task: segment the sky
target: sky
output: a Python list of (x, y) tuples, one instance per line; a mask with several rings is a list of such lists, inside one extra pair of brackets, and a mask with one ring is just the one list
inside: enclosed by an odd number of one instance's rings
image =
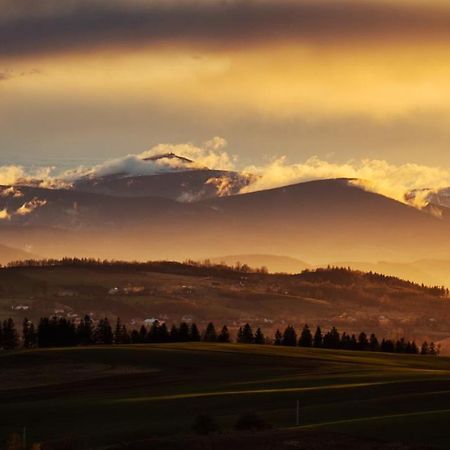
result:
[(216, 137), (224, 140), (237, 168), (278, 164), (279, 158), (297, 165), (315, 158), (328, 164), (358, 164), (362, 161), (380, 161), (400, 167), (410, 164), (450, 171), (450, 4), (443, 0), (196, 0), (39, 0), (0, 0), (0, 164), (58, 164), (69, 167), (144, 152), (160, 144), (202, 145)]

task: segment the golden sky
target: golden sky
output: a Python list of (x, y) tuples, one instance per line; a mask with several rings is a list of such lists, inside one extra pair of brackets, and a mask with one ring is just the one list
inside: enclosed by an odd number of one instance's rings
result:
[(314, 156), (339, 161), (355, 158), (385, 159), (395, 163), (413, 162), (448, 167), (450, 163), (450, 8), (448, 1), (395, 0), (391, 1), (284, 0), (248, 1), (118, 1), (0, 0), (0, 155), (12, 159), (17, 155), (34, 157), (110, 157), (139, 152), (161, 142), (200, 142), (213, 136), (226, 138), (233, 153), (238, 154), (244, 164), (284, 154), (296, 162)]

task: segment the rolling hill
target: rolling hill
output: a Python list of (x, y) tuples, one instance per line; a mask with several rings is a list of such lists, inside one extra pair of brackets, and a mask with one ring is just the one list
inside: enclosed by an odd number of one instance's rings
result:
[[(0, 354), (1, 374), (0, 402), (9, 413), (3, 415), (0, 425), (0, 435), (3, 439), (10, 433), (26, 429), (29, 442), (63, 441), (55, 448), (91, 449), (110, 448), (114, 450), (125, 447), (140, 450), (151, 448), (188, 449), (225, 449), (230, 447), (247, 449), (264, 448), (270, 449), (309, 448), (319, 450), (334, 450), (352, 448), (372, 450), (389, 449), (447, 449), (449, 440), (450, 362), (448, 358), (395, 355), (251, 345), (190, 343), (35, 350)], [(260, 433), (231, 433), (237, 417), (250, 410), (256, 412), (276, 429)], [(189, 431), (194, 420), (198, 414), (207, 414), (215, 419), (224, 434), (198, 439)], [(297, 399), (301, 404), (300, 426), (296, 428), (295, 415)]]

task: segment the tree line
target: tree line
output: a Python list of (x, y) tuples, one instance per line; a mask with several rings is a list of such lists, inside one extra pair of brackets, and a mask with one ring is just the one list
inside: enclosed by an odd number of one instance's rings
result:
[[(128, 330), (118, 317), (114, 327), (106, 317), (96, 322), (87, 314), (78, 324), (65, 318), (51, 317), (42, 317), (37, 326), (27, 319), (23, 320), (21, 337), (12, 318), (8, 318), (0, 324), (0, 348), (12, 350), (22, 347), (27, 349), (36, 348), (65, 347), (83, 345), (103, 345), (181, 342), (209, 342), (229, 343), (233, 340), (226, 324), (218, 331), (212, 322), (201, 332), (195, 323), (189, 324), (183, 321), (179, 325), (173, 324), (169, 329), (166, 324), (155, 320), (150, 327), (143, 325), (138, 329)], [(335, 327), (324, 333), (319, 325), (313, 333), (306, 323), (299, 334), (292, 325), (287, 326), (282, 334), (278, 329), (273, 338), (265, 336), (260, 327), (253, 331), (251, 325), (247, 323), (237, 331), (236, 343), (251, 344), (271, 344), (281, 346), (293, 346), (396, 353), (439, 355), (439, 347), (433, 342), (424, 341), (419, 347), (415, 342), (402, 338), (394, 340), (384, 338), (380, 341), (374, 333), (367, 335), (364, 331), (357, 335), (344, 332), (341, 335)]]
[(449, 289), (443, 286), (429, 286), (370, 271), (366, 273), (346, 267), (329, 266), (325, 268), (305, 269), (300, 274), (291, 275), (283, 273), (275, 274), (269, 274), (266, 267), (252, 268), (245, 264), (236, 263), (233, 267), (223, 264), (212, 263), (208, 260), (200, 261), (187, 260), (183, 263), (172, 261), (149, 261), (143, 262), (85, 258), (66, 258), (59, 259), (22, 260), (9, 263), (4, 269), (9, 270), (28, 268), (68, 267), (77, 268), (92, 268), (106, 270), (119, 270), (123, 271), (146, 270), (164, 273), (201, 275), (205, 274), (226, 277), (234, 277), (243, 275), (257, 277), (270, 276), (292, 278), (297, 280), (314, 284), (330, 283), (335, 285), (348, 286), (364, 282), (370, 283), (383, 284), (387, 286), (414, 289), (431, 296), (441, 298), (448, 298), (450, 294)]

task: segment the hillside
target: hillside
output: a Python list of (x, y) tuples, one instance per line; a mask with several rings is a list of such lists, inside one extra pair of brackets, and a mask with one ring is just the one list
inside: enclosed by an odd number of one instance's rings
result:
[[(381, 337), (405, 337), (421, 341), (425, 339), (437, 341), (450, 337), (448, 326), (450, 319), (450, 301), (441, 290), (428, 288), (391, 277), (333, 268), (306, 272), (296, 275), (271, 274), (236, 270), (227, 267), (161, 262), (141, 264), (68, 261), (63, 263), (52, 262), (42, 267), (17, 267), (0, 269), (0, 317), (5, 318), (12, 315), (19, 324), (26, 317), (37, 320), (42, 316), (60, 315), (75, 319), (92, 312), (94, 319), (120, 316), (125, 323), (139, 325), (147, 318), (157, 318), (169, 324), (183, 320), (194, 321), (203, 328), (210, 321), (227, 324), (234, 333), (238, 327), (248, 322), (261, 327), (269, 335), (291, 323), (299, 328), (305, 323), (326, 328), (336, 326), (342, 331), (358, 333), (363, 330), (369, 333), (374, 332)], [(24, 311), (19, 305), (27, 307)]]
[[(396, 444), (384, 445), (382, 441), (402, 441), (412, 446), (422, 444), (427, 448), (446, 449), (449, 442), (450, 360), (446, 358), (378, 354), (251, 345), (190, 343), (186, 344), (171, 344), (38, 350), (0, 354), (0, 402), (7, 411), (0, 424), (0, 437), (26, 426), (29, 443), (75, 437), (71, 449), (102, 448), (108, 443), (115, 450), (126, 446), (138, 450), (157, 448), (164, 436), (169, 436), (170, 449), (210, 449), (206, 441), (198, 440), (189, 432), (196, 415), (207, 414), (214, 418), (236, 448), (256, 449), (247, 442), (249, 433), (229, 433), (238, 417), (249, 410), (256, 412), (274, 427), (283, 429), (263, 434), (266, 443), (271, 442), (278, 436), (282, 442), (311, 442), (310, 448), (317, 450), (355, 448), (372, 450), (413, 448)], [(295, 429), (296, 400), (301, 404), (300, 427)]]
[[(121, 197), (161, 197), (184, 202), (191, 202), (226, 194), (227, 195), (238, 194), (241, 189), (249, 184), (251, 177), (234, 172), (217, 170), (201, 169), (193, 169), (180, 171), (167, 172), (144, 176), (127, 176), (123, 174), (112, 175), (104, 177), (86, 178), (81, 178), (74, 183), (74, 189), (79, 191), (103, 194)], [(222, 183), (226, 181), (226, 191), (221, 190)]]
[[(385, 197), (365, 191), (350, 184), (348, 180), (326, 180), (298, 184), (281, 188), (187, 203), (159, 197), (124, 197), (71, 190), (19, 187), (20, 195), (0, 198), (0, 208), (10, 212), (11, 219), (0, 228), (0, 243), (20, 248), (31, 247), (33, 251), (45, 257), (83, 256), (116, 259), (196, 259), (220, 255), (259, 254), (283, 255), (308, 261), (314, 264), (325, 261), (343, 261), (416, 260), (422, 258), (445, 258), (450, 250), (450, 222), (433, 216)], [(55, 226), (66, 233), (51, 233)], [(43, 231), (39, 234), (32, 231), (37, 227)]]

